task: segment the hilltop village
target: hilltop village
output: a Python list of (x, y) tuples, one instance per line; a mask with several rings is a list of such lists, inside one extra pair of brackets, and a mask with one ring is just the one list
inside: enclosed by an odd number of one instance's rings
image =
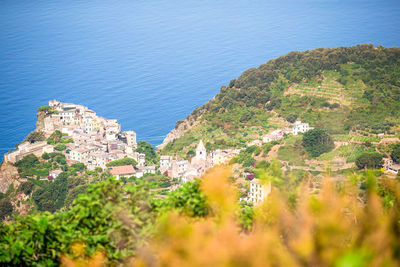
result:
[[(42, 133), (46, 139), (56, 132), (60, 132), (65, 140), (71, 140), (65, 144), (66, 146), (64, 152), (69, 163), (82, 163), (86, 165), (89, 170), (93, 170), (97, 167), (106, 168), (106, 164), (111, 161), (127, 157), (135, 159), (140, 167), (145, 167), (145, 155), (133, 151), (137, 144), (136, 139), (136, 133), (132, 131), (121, 132), (121, 127), (117, 120), (107, 119), (97, 116), (95, 112), (83, 106), (70, 103), (63, 103), (53, 100), (49, 102), (49, 110), (44, 110), (43, 127), (38, 132)], [(14, 163), (21, 159), (28, 154), (34, 154), (39, 157), (44, 153), (49, 153), (54, 152), (54, 146), (45, 141), (25, 141), (14, 151), (5, 155), (5, 162)]]

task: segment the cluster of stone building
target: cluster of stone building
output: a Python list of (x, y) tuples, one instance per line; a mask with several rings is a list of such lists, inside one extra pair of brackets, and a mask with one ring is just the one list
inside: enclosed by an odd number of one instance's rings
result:
[(181, 159), (175, 159), (171, 156), (165, 155), (160, 157), (160, 167), (159, 169), (161, 173), (168, 176), (172, 178), (180, 178), (182, 183), (192, 180), (197, 177), (201, 177), (206, 171), (216, 165), (228, 163), (230, 159), (239, 154), (240, 150), (238, 149), (228, 149), (222, 150), (220, 149), (207, 153), (206, 149), (202, 141), (200, 141), (196, 149), (196, 154), (190, 161)]
[(48, 116), (44, 119), (44, 132), (46, 136), (50, 136), (56, 129), (72, 138), (74, 142), (67, 145), (66, 154), (67, 161), (84, 163), (90, 171), (97, 167), (106, 168), (106, 164), (111, 161), (127, 157), (133, 158), (138, 162), (138, 166), (145, 167), (145, 155), (134, 151), (137, 146), (135, 131), (126, 131), (121, 133), (121, 125), (114, 119), (107, 119), (99, 116), (93, 111), (84, 106), (70, 103), (62, 103), (55, 100), (49, 101), (49, 106), (57, 112)]
[(272, 141), (276, 141), (282, 139), (285, 135), (290, 134), (297, 135), (300, 133), (304, 133), (314, 128), (309, 126), (309, 123), (302, 123), (301, 121), (297, 121), (293, 124), (293, 128), (278, 129), (271, 132), (263, 136), (262, 135), (262, 140), (253, 140), (246, 145), (250, 146), (255, 145), (262, 146), (263, 143), (267, 143)]
[[(134, 151), (137, 146), (135, 131), (129, 131), (121, 132), (121, 127), (117, 120), (103, 118), (99, 116), (93, 111), (84, 106), (70, 103), (63, 103), (56, 100), (50, 100), (49, 105), (53, 112), (45, 117), (43, 121), (44, 127), (40, 130), (44, 133), (45, 137), (49, 137), (57, 130), (71, 138), (74, 142), (66, 144), (67, 148), (64, 152), (68, 163), (84, 163), (90, 171), (98, 167), (105, 169), (107, 163), (111, 161), (128, 157), (135, 159), (138, 163), (138, 176), (140, 173), (155, 172), (153, 166), (146, 166), (145, 155)], [(9, 162), (14, 163), (30, 153), (40, 156), (45, 152), (49, 153), (54, 151), (53, 146), (44, 141), (31, 143), (25, 142), (19, 145), (18, 149), (5, 155), (5, 160)]]
[[(196, 155), (191, 160), (191, 161), (179, 159), (175, 159), (171, 156), (161, 156), (160, 161), (160, 167), (159, 169), (161, 173), (172, 178), (180, 178), (181, 183), (185, 183), (196, 178), (200, 177), (210, 168), (216, 165), (227, 164), (232, 158), (240, 153), (240, 149), (228, 149), (222, 150), (220, 149), (207, 153), (206, 148), (201, 140), (196, 149)], [(271, 191), (271, 183), (263, 183), (257, 179), (250, 180), (250, 189), (248, 197), (242, 198), (241, 200), (252, 202), (255, 205), (261, 204)]]
[(33, 143), (25, 142), (24, 142), (19, 145), (17, 149), (4, 155), (4, 161), (7, 162), (12, 163), (12, 164), (20, 160), (25, 156), (30, 154), (34, 154), (35, 156), (40, 157), (44, 152), (49, 153), (54, 152), (54, 148), (52, 145), (48, 145), (46, 141), (41, 141)]
[(303, 123), (300, 121), (296, 121), (293, 126), (292, 128), (280, 129), (275, 130), (268, 134), (263, 136), (262, 141), (263, 143), (267, 143), (272, 141), (276, 141), (282, 139), (285, 135), (290, 134), (297, 135), (300, 133), (304, 133), (312, 129), (309, 125), (309, 123)]

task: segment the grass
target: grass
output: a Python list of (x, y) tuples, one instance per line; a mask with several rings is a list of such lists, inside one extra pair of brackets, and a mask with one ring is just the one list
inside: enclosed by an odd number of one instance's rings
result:
[[(345, 85), (338, 82), (338, 81), (341, 76), (340, 72), (330, 71), (324, 71), (323, 75), (323, 79), (313, 79), (308, 81), (293, 85), (290, 87), (288, 93), (291, 94), (298, 94), (315, 97), (318, 97), (326, 99), (330, 102), (335, 102), (344, 105), (348, 106), (353, 104), (357, 99), (361, 99), (365, 86), (362, 81), (352, 78), (347, 78)], [(347, 72), (352, 73), (352, 68), (351, 64), (341, 65)]]
[(302, 137), (302, 135), (289, 135), (284, 139), (284, 143), (287, 145), (293, 145), (297, 142), (301, 141)]
[(378, 142), (382, 139), (376, 136), (354, 136), (353, 139), (353, 141), (360, 142), (368, 142), (366, 141), (373, 142)]
[(351, 140), (352, 136), (351, 136), (347, 134), (336, 134), (332, 135), (333, 140), (336, 141), (343, 142), (347, 142)]
[(278, 151), (278, 159), (284, 161), (288, 161), (290, 165), (303, 166), (307, 166), (304, 162), (304, 158), (305, 153), (304, 149), (299, 149), (299, 147), (296, 147), (292, 145), (286, 145), (281, 147), (280, 147)]

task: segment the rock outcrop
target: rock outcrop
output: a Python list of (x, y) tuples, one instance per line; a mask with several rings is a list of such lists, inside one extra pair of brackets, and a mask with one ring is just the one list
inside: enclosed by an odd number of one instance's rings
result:
[(0, 169), (0, 192), (5, 193), (8, 189), (11, 184), (14, 184), (14, 187), (18, 186), (19, 182), (15, 179), (18, 175), (18, 173), (17, 168), (12, 165), (8, 163), (2, 163)]
[(163, 149), (167, 144), (173, 141), (178, 138), (182, 137), (186, 131), (190, 129), (195, 125), (196, 125), (199, 120), (194, 118), (194, 116), (190, 115), (183, 121), (181, 123), (177, 123), (177, 124), (174, 129), (171, 130), (161, 144), (156, 147), (158, 151), (159, 150)]

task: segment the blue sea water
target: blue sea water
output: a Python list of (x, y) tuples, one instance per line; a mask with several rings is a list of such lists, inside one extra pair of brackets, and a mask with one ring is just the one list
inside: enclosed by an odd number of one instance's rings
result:
[(350, 46), (362, 43), (372, 43), (389, 47), (400, 45), (400, 0), (303, 0), (195, 0), (178, 1), (174, 0), (74, 0), (70, 1), (52, 0), (1, 0), (0, 5), (0, 156), (11, 149), (35, 128), (36, 109), (52, 99), (86, 105), (104, 117), (118, 119), (124, 129), (132, 129), (137, 132), (139, 140), (146, 140), (155, 145), (160, 143), (178, 119), (183, 119), (196, 107), (200, 106), (214, 96), (220, 88), (245, 70), (294, 50), (307, 50), (320, 47)]

